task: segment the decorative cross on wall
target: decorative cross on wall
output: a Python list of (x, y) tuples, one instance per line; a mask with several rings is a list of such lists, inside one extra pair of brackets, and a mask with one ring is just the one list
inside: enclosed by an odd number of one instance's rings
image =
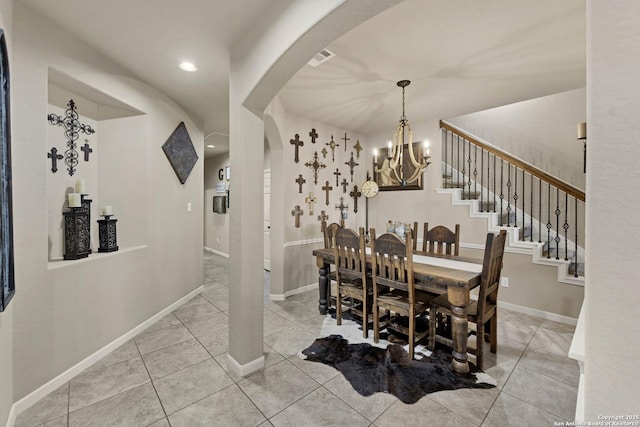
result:
[(325, 158), (325, 160), (328, 152), (326, 148), (327, 147), (323, 147), (323, 149), (321, 151), (323, 155), (323, 158)]
[(354, 185), (353, 191), (350, 192), (350, 196), (353, 198), (354, 202), (354, 213), (356, 213), (358, 212), (358, 208), (357, 204), (358, 198), (363, 194), (359, 191), (358, 190), (358, 186), (356, 185)]
[(84, 161), (89, 161), (89, 154), (93, 152), (93, 148), (92, 150), (89, 145), (87, 140), (85, 140), (85, 143), (80, 150), (84, 152)]
[(300, 215), (301, 217), (304, 213), (303, 210), (301, 210), (299, 205), (296, 205), (294, 211), (293, 209), (291, 213), (295, 218), (295, 223), (294, 221), (295, 228), (300, 228)]
[(321, 233), (324, 233), (326, 229), (326, 223), (329, 218), (329, 216), (324, 212), (326, 211), (322, 210), (320, 215), (318, 215), (318, 219), (321, 223)]
[(313, 162), (309, 162), (305, 163), (305, 165), (313, 170), (314, 178), (314, 184), (317, 184), (318, 175), (319, 169), (323, 169), (327, 166), (325, 164), (320, 162), (318, 158), (318, 153), (316, 150), (314, 153)]
[(71, 98), (68, 104), (69, 109), (65, 110), (65, 117), (60, 116), (53, 114), (48, 114), (47, 118), (50, 124), (64, 127), (64, 132), (67, 139), (67, 150), (65, 150), (64, 160), (69, 174), (71, 177), (75, 173), (78, 162), (78, 155), (76, 142), (80, 132), (90, 135), (96, 131), (87, 124), (81, 124), (78, 120), (78, 114), (76, 111), (76, 106), (74, 101)]
[(343, 187), (343, 193), (345, 193), (347, 192), (347, 188), (349, 184), (345, 177), (343, 179), (340, 185)]
[(329, 193), (333, 188), (334, 187), (330, 186), (328, 179), (325, 184), (326, 185), (321, 188), (325, 191), (325, 203), (328, 207), (329, 203)]
[(317, 199), (314, 195), (313, 192), (310, 192), (308, 197), (305, 198), (305, 203), (309, 205), (309, 215), (313, 215), (314, 213), (314, 205), (317, 201)]
[(340, 223), (343, 228), (344, 228), (344, 220), (346, 219), (347, 213), (343, 211), (348, 210), (348, 205), (344, 205), (344, 198), (340, 196), (340, 203), (335, 205), (336, 210), (340, 210)]
[(51, 171), (54, 173), (58, 172), (57, 171), (57, 161), (63, 159), (64, 157), (63, 155), (57, 154), (57, 148), (53, 147), (52, 146), (50, 153), (47, 153), (47, 158), (51, 158), (52, 164)]
[(315, 128), (312, 128), (310, 132), (309, 131), (309, 135), (311, 138), (311, 142), (315, 144), (317, 139), (318, 135)]
[(338, 168), (335, 169), (337, 170), (333, 173), (336, 177), (336, 187), (339, 186), (339, 176), (342, 174), (340, 173)]
[(341, 138), (344, 142), (344, 150), (346, 153), (347, 149), (347, 141), (351, 139), (347, 137), (347, 134), (346, 131), (343, 138)]
[(340, 146), (338, 145), (340, 144), (336, 144), (334, 140), (333, 135), (331, 135), (331, 139), (329, 143), (325, 143), (325, 145), (329, 146), (331, 148), (332, 154), (332, 161), (335, 162), (335, 148)]
[(350, 167), (350, 170), (351, 182), (353, 182), (353, 176), (354, 166), (360, 165), (357, 163), (355, 163), (353, 156), (353, 152), (351, 152), (351, 157), (349, 162), (346, 162), (344, 163)]
[(300, 173), (298, 177), (295, 181), (299, 186), (299, 194), (302, 194), (302, 184), (306, 183), (306, 181)]
[(359, 142), (359, 140), (357, 140), (357, 143), (352, 147), (356, 150), (357, 156), (358, 160), (359, 159), (359, 155), (363, 148), (362, 147)]
[(294, 145), (295, 147), (294, 163), (299, 163), (299, 147), (303, 146), (304, 145), (303, 141), (299, 140), (299, 134), (295, 134), (295, 138), (290, 140), (290, 144)]

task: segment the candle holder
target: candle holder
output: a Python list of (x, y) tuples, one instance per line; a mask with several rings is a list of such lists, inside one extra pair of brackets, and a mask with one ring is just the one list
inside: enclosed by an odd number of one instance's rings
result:
[(89, 236), (86, 242), (87, 245), (85, 249), (90, 255), (92, 253), (90, 236), (91, 234), (90, 230), (91, 218), (91, 206), (92, 200), (88, 198), (88, 194), (81, 194), (81, 208), (87, 215), (86, 230), (86, 234)]
[(111, 252), (118, 251), (117, 240), (117, 236), (116, 227), (117, 219), (111, 219), (112, 215), (102, 215), (103, 219), (97, 221), (99, 226), (99, 245), (98, 252)]
[(87, 249), (89, 246), (89, 231), (88, 217), (86, 211), (81, 207), (70, 207), (68, 212), (63, 212), (64, 218), (65, 253), (63, 257), (66, 260), (74, 260), (88, 257), (89, 253)]

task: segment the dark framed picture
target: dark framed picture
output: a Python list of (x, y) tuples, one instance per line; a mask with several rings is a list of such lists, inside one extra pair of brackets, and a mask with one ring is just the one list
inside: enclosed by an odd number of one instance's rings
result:
[[(420, 174), (417, 180), (404, 186), (401, 185), (397, 170), (391, 169), (390, 164), (389, 149), (385, 147), (376, 151), (380, 153), (374, 160), (374, 178), (379, 187), (380, 191), (417, 190), (423, 189), (423, 173)], [(414, 172), (416, 168), (412, 164), (408, 150), (408, 144), (404, 144), (403, 168), (405, 177), (410, 177)], [(423, 159), (423, 153), (421, 144), (413, 144), (413, 151), (416, 161), (420, 163)]]
[(226, 196), (213, 196), (213, 212), (222, 214), (226, 213), (227, 205)]

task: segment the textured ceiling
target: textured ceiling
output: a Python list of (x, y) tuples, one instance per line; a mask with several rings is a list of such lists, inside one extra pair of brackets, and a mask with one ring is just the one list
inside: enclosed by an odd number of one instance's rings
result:
[[(287, 112), (364, 134), (393, 129), (401, 114), (401, 91), (396, 85), (397, 80), (408, 79), (413, 81), (407, 89), (406, 113), (411, 122), (449, 117), (586, 86), (586, 6), (584, 0), (407, 0), (366, 22), (328, 46), (337, 56), (317, 67), (304, 66), (281, 91), (280, 97)], [(216, 150), (205, 149), (205, 157), (219, 153), (228, 147), (228, 80), (230, 47), (245, 31), (295, 0), (235, 0), (231, 1), (191, 0), (187, 2), (172, 0), (22, 0), (23, 4), (35, 9), (129, 70), (139, 78), (166, 93), (193, 115), (203, 120), (208, 144), (216, 144)], [(182, 60), (192, 60), (200, 69), (195, 73), (186, 73), (176, 66)]]

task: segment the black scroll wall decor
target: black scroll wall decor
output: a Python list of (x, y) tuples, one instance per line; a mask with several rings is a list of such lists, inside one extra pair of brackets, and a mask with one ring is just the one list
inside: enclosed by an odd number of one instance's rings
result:
[(15, 293), (13, 246), (12, 207), (11, 147), (10, 122), (10, 88), (8, 56), (4, 31), (0, 28), (0, 182), (0, 245), (1, 249), (0, 260), (0, 312), (4, 311)]
[[(67, 148), (64, 153), (64, 156), (57, 154), (57, 150), (54, 146), (46, 156), (52, 160), (52, 167), (51, 169), (53, 173), (57, 172), (57, 161), (63, 159), (70, 177), (74, 175), (78, 161), (77, 140), (81, 132), (88, 135), (95, 133), (95, 130), (90, 126), (86, 124), (81, 124), (78, 119), (78, 115), (75, 102), (71, 99), (66, 106), (70, 107), (65, 111), (65, 117), (53, 114), (48, 114), (47, 118), (50, 124), (56, 126), (62, 126), (67, 140), (66, 144)], [(84, 160), (88, 161), (91, 150), (87, 142), (81, 149), (85, 153)]]

